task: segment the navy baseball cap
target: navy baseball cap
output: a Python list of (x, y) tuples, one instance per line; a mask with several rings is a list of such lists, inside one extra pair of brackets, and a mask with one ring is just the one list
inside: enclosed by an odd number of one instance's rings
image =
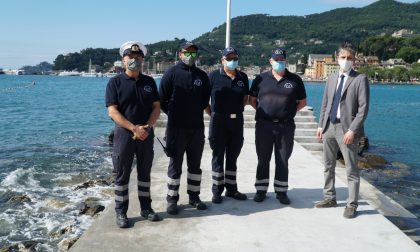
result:
[(198, 46), (192, 42), (190, 41), (185, 41), (187, 42), (183, 42), (180, 47), (180, 50), (185, 50), (191, 47), (196, 48), (194, 49), (198, 50)]
[(222, 56), (225, 57), (228, 55), (233, 53), (234, 54), (239, 57), (239, 55), (237, 51), (232, 47), (227, 47), (229, 48), (225, 48), (222, 52)]
[(272, 54), (271, 58), (282, 58), (280, 57), (286, 58), (286, 50), (283, 48), (275, 48), (272, 50)]

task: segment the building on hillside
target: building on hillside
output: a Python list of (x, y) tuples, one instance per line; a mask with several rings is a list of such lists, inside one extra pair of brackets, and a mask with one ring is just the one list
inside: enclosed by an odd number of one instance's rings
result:
[(323, 78), (325, 79), (332, 74), (333, 74), (339, 71), (340, 68), (337, 62), (333, 61), (331, 62), (325, 62), (323, 69)]
[(295, 73), (296, 73), (297, 69), (297, 65), (295, 64), (288, 64), (287, 69), (290, 71), (288, 72)]
[(316, 76), (316, 72), (314, 67), (307, 67), (305, 70), (304, 75), (306, 78), (311, 80), (312, 79), (316, 79), (315, 76)]
[(330, 54), (309, 54), (308, 57), (308, 67), (313, 67), (314, 61), (314, 60), (319, 59), (324, 60), (322, 59), (328, 58), (332, 58), (332, 55)]
[(162, 73), (166, 72), (169, 68), (175, 65), (175, 63), (173, 62), (159, 62), (157, 63), (156, 64), (156, 73)]
[(383, 61), (382, 63), (382, 67), (391, 69), (395, 67), (407, 67), (407, 63), (402, 59), (398, 59), (394, 58), (395, 59), (388, 59), (387, 61)]
[(398, 31), (396, 31), (390, 36), (397, 38), (411, 38), (416, 36), (412, 30), (402, 29)]
[(357, 54), (356, 57), (355, 62), (355, 66), (354, 66), (357, 70), (359, 67), (370, 66), (379, 66), (379, 64), (380, 62), (378, 57), (376, 56), (365, 56), (362, 54)]

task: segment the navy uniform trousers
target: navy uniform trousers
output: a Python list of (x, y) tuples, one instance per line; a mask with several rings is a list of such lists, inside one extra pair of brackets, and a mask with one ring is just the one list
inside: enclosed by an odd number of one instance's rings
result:
[(137, 165), (138, 197), (139, 198), (141, 209), (144, 210), (151, 208), (150, 185), (150, 175), (154, 154), (153, 146), (154, 140), (154, 134), (152, 130), (145, 141), (135, 140), (132, 139), (133, 133), (121, 127), (115, 127), (114, 134), (114, 138), (113, 153), (112, 157), (114, 168), (116, 172), (115, 189), (115, 209), (117, 213), (126, 213), (128, 209), (129, 201), (128, 189), (134, 156), (136, 154)]
[[(213, 150), (212, 155), (212, 193), (221, 195), (225, 187), (227, 191), (234, 192), (238, 191), (236, 179), (237, 171), (237, 166), (236, 164), (243, 145), (243, 125), (244, 121), (242, 113), (238, 114), (226, 114), (212, 113), (209, 130), (209, 138), (210, 146)], [(226, 166), (224, 171), (225, 154), (226, 156)]]
[(168, 168), (168, 179), (167, 183), (168, 187), (167, 200), (168, 203), (177, 203), (179, 199), (179, 193), (180, 180), (182, 172), (182, 168), (184, 153), (186, 153), (188, 170), (187, 179), (187, 191), (190, 199), (199, 199), (202, 171), (200, 167), (202, 155), (204, 147), (204, 128), (177, 128), (168, 126), (166, 130), (166, 136), (167, 150), (170, 157), (170, 160)]
[(293, 149), (294, 141), (295, 124), (293, 120), (281, 122), (276, 122), (259, 119), (256, 123), (255, 139), (256, 143), (256, 149), (258, 160), (256, 179), (255, 186), (257, 192), (266, 193), (269, 185), (269, 167), (274, 145), (275, 165), (274, 190), (276, 193), (287, 192), (288, 186), (288, 160), (290, 157)]

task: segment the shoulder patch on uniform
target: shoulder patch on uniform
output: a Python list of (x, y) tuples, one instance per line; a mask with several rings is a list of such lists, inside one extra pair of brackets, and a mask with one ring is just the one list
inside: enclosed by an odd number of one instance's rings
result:
[(288, 88), (293, 88), (293, 85), (290, 83), (288, 82), (284, 84), (284, 87), (290, 89)]
[(239, 87), (243, 87), (244, 86), (244, 82), (240, 80), (237, 82), (237, 84)]
[(148, 85), (147, 85), (143, 87), (145, 88), (144, 89), (145, 91), (150, 93), (151, 91), (152, 93), (152, 87)]
[(197, 79), (194, 81), (194, 85), (197, 86), (201, 86), (202, 84), (202, 83), (201, 79)]

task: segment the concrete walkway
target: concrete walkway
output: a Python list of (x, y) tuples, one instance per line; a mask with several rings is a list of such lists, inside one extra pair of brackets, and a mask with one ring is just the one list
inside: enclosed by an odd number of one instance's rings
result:
[[(133, 172), (130, 183), (130, 205), (128, 216), (132, 226), (127, 229), (119, 229), (115, 224), (114, 203), (110, 204), (94, 223), (71, 249), (72, 252), (83, 251), (116, 251), (120, 252), (137, 251), (353, 251), (420, 251), (420, 247), (364, 200), (360, 201), (357, 218), (349, 220), (342, 217), (348, 192), (344, 183), (337, 178), (336, 184), (339, 207), (330, 209), (319, 209), (313, 208), (314, 203), (322, 198), (323, 168), (319, 159), (296, 143), (289, 165), (289, 196), (292, 202), (289, 206), (280, 205), (273, 192), (274, 159), (271, 164), (271, 176), (268, 197), (263, 203), (257, 203), (252, 200), (255, 191), (254, 184), (257, 161), (254, 142), (254, 129), (245, 129), (245, 143), (238, 161), (238, 185), (240, 191), (247, 194), (249, 199), (243, 203), (226, 197), (221, 205), (211, 204), (211, 152), (207, 142), (203, 153), (202, 164), (203, 172), (201, 198), (210, 207), (205, 212), (189, 208), (186, 190), (186, 172), (185, 159), (180, 191), (180, 204), (182, 211), (175, 217), (166, 214), (166, 172), (169, 159), (163, 153), (159, 143), (155, 140), (155, 158), (152, 170), (152, 191), (153, 207), (164, 219), (160, 222), (148, 222), (139, 216), (139, 206), (137, 194), (136, 176)], [(162, 137), (165, 129), (159, 128), (155, 135)]]

